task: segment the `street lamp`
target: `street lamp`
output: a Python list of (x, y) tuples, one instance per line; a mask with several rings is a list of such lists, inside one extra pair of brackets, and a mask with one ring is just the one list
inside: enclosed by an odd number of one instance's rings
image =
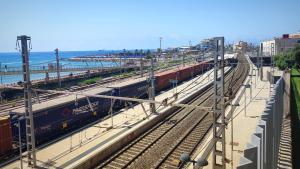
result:
[(195, 166), (199, 167), (206, 166), (208, 165), (208, 161), (206, 159), (200, 158), (196, 161), (191, 159), (192, 158), (188, 155), (190, 154), (184, 153), (182, 155), (181, 153), (179, 166), (188, 162), (192, 162), (193, 164), (193, 169)]
[(17, 127), (18, 127), (18, 134), (19, 148), (19, 152), (20, 164), (20, 168), (23, 169), (22, 153), (22, 147), (21, 132), (21, 126), (20, 122), (26, 118), (23, 116), (19, 118), (15, 115), (15, 116), (12, 117), (12, 119), (17, 119), (18, 121), (18, 123), (17, 124), (13, 124)]

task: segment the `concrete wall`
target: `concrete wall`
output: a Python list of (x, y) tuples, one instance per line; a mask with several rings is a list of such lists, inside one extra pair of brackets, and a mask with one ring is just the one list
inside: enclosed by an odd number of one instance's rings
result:
[[(289, 103), (289, 88), (290, 83), (289, 78), (289, 72), (286, 72), (276, 83), (274, 88), (267, 102), (264, 112), (262, 112), (259, 123), (258, 124), (255, 133), (252, 134), (251, 139), (247, 146), (244, 150), (244, 154), (241, 159), (238, 169), (245, 169), (249, 168), (256, 169), (260, 169), (287, 168), (292, 168), (291, 164), (291, 160), (286, 160), (288, 156), (291, 157), (291, 154), (286, 156), (282, 158), (283, 153), (285, 156), (287, 153), (282, 151), (287, 149), (289, 142), (285, 140), (291, 137), (286, 129), (290, 125), (286, 125), (286, 120), (288, 119), (290, 110)], [(283, 159), (287, 161), (282, 161)]]

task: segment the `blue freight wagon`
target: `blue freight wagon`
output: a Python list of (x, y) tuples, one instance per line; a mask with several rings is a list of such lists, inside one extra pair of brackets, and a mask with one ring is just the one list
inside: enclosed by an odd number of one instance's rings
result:
[[(73, 130), (107, 115), (111, 103), (110, 99), (99, 98), (93, 97), (88, 98), (80, 95), (76, 96), (72, 95), (67, 95), (69, 96), (64, 96), (48, 101), (33, 105), (33, 114), (36, 140), (36, 144), (40, 144), (48, 141), (68, 131)], [(92, 94), (111, 95), (112, 90), (107, 88), (98, 88), (86, 92)], [(12, 116), (19, 116), (17, 117), (25, 116), (24, 108), (14, 110), (10, 113), (11, 119), (16, 119)], [(18, 140), (18, 129), (16, 125), (12, 125), (12, 131), (14, 140)], [(25, 139), (25, 119), (21, 121), (21, 134), (24, 141)], [(12, 124), (17, 123), (17, 120), (11, 120)]]
[[(127, 102), (118, 100), (114, 101), (110, 99), (91, 97), (88, 98), (84, 96), (67, 95), (38, 104), (33, 104), (33, 112), (36, 142), (37, 145), (47, 142), (73, 130), (77, 129), (108, 115), (111, 106), (112, 104), (114, 112), (115, 112), (126, 106), (132, 105), (132, 102)], [(92, 94), (127, 97), (139, 98), (147, 96), (147, 91), (148, 83), (146, 78), (139, 78), (126, 81), (113, 85), (108, 88), (99, 88), (99, 87), (87, 90), (83, 93)], [(15, 125), (18, 121), (12, 116), (22, 117), (20, 116), (25, 116), (24, 108), (20, 108), (12, 111), (10, 114), (12, 121), (12, 128), (13, 138), (16, 142), (18, 139), (18, 127)], [(21, 123), (21, 130), (22, 140), (25, 141), (25, 118)]]

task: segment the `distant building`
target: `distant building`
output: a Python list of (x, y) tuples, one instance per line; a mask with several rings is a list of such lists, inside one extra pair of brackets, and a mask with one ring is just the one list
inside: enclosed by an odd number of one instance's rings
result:
[(214, 50), (215, 48), (215, 42), (213, 38), (211, 39), (203, 39), (200, 44), (202, 50), (206, 51), (209, 50)]
[(288, 51), (292, 49), (298, 45), (300, 45), (300, 33), (296, 33), (298, 34), (283, 34), (282, 37), (278, 38), (275, 38), (271, 40), (261, 42), (261, 46), (263, 55), (266, 56), (273, 56), (279, 54), (279, 53)]
[(247, 49), (247, 45), (248, 46), (247, 42), (241, 41), (239, 41), (233, 45), (233, 50), (236, 52), (240, 51), (244, 51), (244, 53)]

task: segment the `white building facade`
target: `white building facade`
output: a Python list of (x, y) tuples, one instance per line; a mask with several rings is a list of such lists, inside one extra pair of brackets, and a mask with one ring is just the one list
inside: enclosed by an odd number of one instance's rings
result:
[(284, 52), (288, 51), (294, 48), (298, 45), (300, 45), (300, 33), (298, 37), (297, 35), (299, 34), (293, 34), (293, 36), (289, 36), (287, 33), (280, 38), (275, 38), (272, 40), (261, 42), (261, 49), (264, 56), (273, 56), (278, 54)]

